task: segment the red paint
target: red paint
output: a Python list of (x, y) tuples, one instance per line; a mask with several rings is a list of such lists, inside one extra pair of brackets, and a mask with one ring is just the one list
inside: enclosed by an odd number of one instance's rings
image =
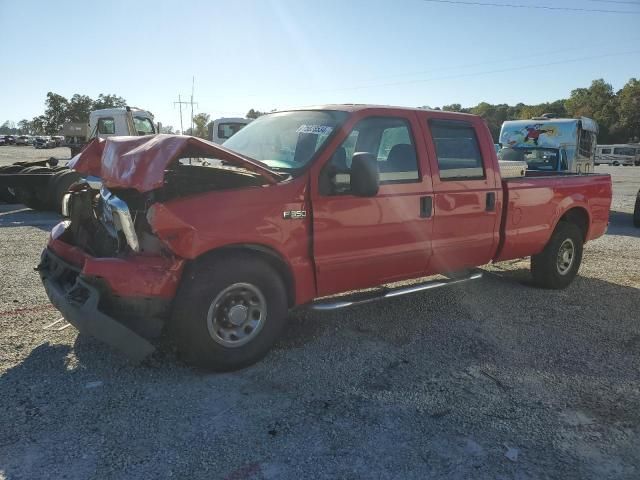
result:
[(83, 252), (78, 248), (59, 240), (50, 239), (48, 247), (59, 256), (80, 269), (83, 276), (99, 278), (105, 281), (113, 294), (125, 297), (149, 297), (172, 298), (175, 294), (181, 275), (185, 260), (173, 257), (149, 256), (138, 256), (132, 255), (120, 258), (99, 258), (93, 257)]
[(247, 169), (261, 175), (272, 184), (278, 180), (279, 175), (258, 162), (247, 159), (223, 147), (195, 137), (160, 134), (154, 136), (97, 138), (90, 142), (75, 161), (73, 168), (81, 174), (100, 177), (107, 187), (133, 188), (141, 192), (147, 192), (162, 186), (166, 167), (180, 158), (192, 156), (197, 157), (213, 157)]
[[(61, 256), (83, 266), (84, 274), (103, 277), (118, 295), (173, 297), (185, 261), (194, 260), (204, 254), (221, 248), (250, 246), (267, 249), (281, 258), (292, 274), (295, 286), (295, 304), (307, 303), (316, 297), (406, 279), (482, 265), (494, 260), (504, 260), (528, 256), (542, 251), (561, 216), (574, 207), (587, 211), (589, 222), (587, 241), (601, 236), (606, 228), (611, 197), (611, 181), (608, 175), (538, 176), (502, 181), (490, 132), (481, 118), (470, 115), (412, 109), (362, 106), (330, 106), (329, 109), (347, 111), (351, 116), (302, 175), (294, 179), (265, 186), (206, 193), (154, 204), (146, 215), (153, 231), (174, 254), (175, 258), (133, 256), (114, 259), (96, 259), (58, 241), (51, 241), (50, 246)], [(319, 194), (318, 179), (320, 171), (357, 121), (369, 116), (400, 116), (410, 124), (418, 155), (420, 178), (418, 182), (382, 185), (377, 196), (365, 198), (347, 195), (323, 196)], [(127, 187), (145, 191), (161, 186), (164, 168), (190, 148), (202, 148), (221, 158), (230, 158), (274, 181), (278, 174), (224, 149), (202, 141), (183, 137), (162, 136), (108, 140), (98, 163), (99, 142), (86, 150), (85, 161), (81, 157), (79, 170), (103, 176), (109, 186)], [(484, 179), (448, 181), (441, 179), (428, 121), (432, 119), (466, 121), (475, 129), (484, 163)], [(420, 198), (424, 196), (433, 197), (433, 214), (429, 219), (420, 217)], [(306, 219), (283, 219), (283, 211), (307, 210)], [(495, 209), (487, 210), (487, 194), (495, 195)]]

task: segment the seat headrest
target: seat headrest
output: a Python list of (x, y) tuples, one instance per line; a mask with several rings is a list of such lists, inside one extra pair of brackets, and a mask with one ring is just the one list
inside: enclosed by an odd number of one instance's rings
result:
[(393, 171), (402, 172), (412, 171), (417, 169), (416, 155), (415, 148), (409, 144), (397, 144), (391, 148), (387, 158), (387, 162), (389, 166)]

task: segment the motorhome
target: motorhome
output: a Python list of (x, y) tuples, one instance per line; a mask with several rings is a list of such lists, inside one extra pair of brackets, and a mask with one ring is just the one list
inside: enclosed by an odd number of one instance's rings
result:
[(564, 171), (578, 173), (592, 172), (594, 168), (597, 142), (598, 125), (594, 120), (584, 117), (575, 119), (553, 118), (545, 116), (525, 120), (507, 121), (503, 123), (500, 135), (501, 149), (499, 153), (499, 159), (506, 160), (526, 161), (529, 170), (550, 171)]
[(627, 166), (640, 165), (640, 145), (618, 144), (613, 145), (598, 145), (596, 149), (595, 165), (606, 164), (616, 166)]

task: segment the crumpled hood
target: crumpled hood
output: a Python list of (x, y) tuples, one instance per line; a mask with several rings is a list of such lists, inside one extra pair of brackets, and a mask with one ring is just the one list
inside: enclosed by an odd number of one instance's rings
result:
[(276, 183), (282, 178), (278, 173), (257, 162), (248, 159), (219, 145), (195, 137), (178, 135), (158, 134), (160, 135), (112, 137), (105, 139), (97, 138), (91, 141), (83, 151), (70, 162), (70, 166), (81, 174), (99, 177), (108, 188), (132, 188), (142, 193), (162, 187), (164, 183), (165, 169), (172, 163), (182, 157), (210, 157), (225, 161), (234, 166), (240, 167), (260, 175), (269, 183)]

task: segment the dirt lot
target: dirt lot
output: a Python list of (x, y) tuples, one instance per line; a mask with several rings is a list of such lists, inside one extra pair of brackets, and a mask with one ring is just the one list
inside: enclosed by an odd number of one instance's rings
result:
[(615, 197), (609, 234), (587, 246), (580, 276), (567, 291), (546, 291), (530, 287), (526, 261), (487, 266), (485, 278), (477, 283), (334, 313), (317, 313), (301, 310), (291, 314), (288, 332), (272, 353), (259, 364), (235, 374), (206, 374), (181, 365), (168, 347), (141, 366), (132, 365), (97, 341), (78, 335), (74, 329), (42, 329), (60, 316), (49, 304), (34, 269), (55, 216), (21, 209), (18, 205), (0, 205), (0, 479), (66, 478), (71, 479), (183, 478), (196, 479), (349, 478), (598, 479), (640, 479), (640, 232), (630, 226), (634, 195), (640, 185), (640, 167), (598, 167), (615, 178)]

